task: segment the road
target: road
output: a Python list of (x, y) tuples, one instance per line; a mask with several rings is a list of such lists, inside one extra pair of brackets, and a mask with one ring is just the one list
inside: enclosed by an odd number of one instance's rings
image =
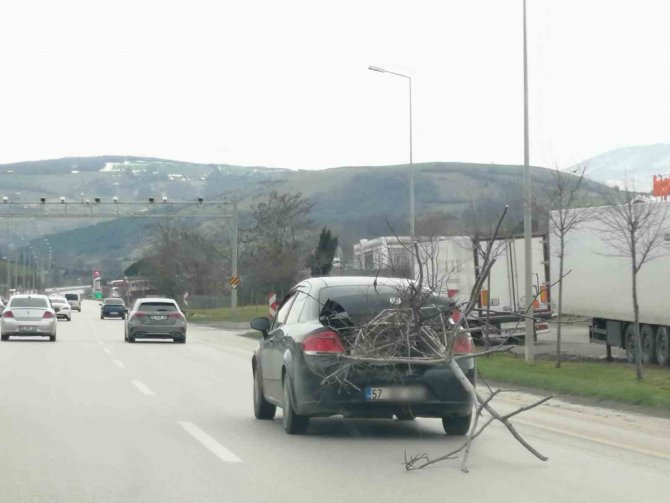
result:
[[(440, 455), (460, 442), (443, 434), (439, 420), (422, 419), (409, 423), (392, 421), (325, 419), (313, 420), (308, 436), (291, 437), (282, 432), (280, 415), (273, 422), (257, 421), (252, 416), (250, 355), (256, 342), (232, 333), (191, 325), (185, 346), (168, 342), (124, 343), (121, 320), (99, 320), (97, 303), (85, 302), (82, 313), (74, 313), (73, 322), (59, 322), (58, 342), (15, 340), (0, 343), (0, 446), (0, 502), (210, 502), (231, 501), (306, 502), (441, 501), (455, 497), (468, 501), (569, 502), (666, 501), (670, 478), (670, 420), (556, 402), (520, 416), (516, 422), (521, 433), (550, 460), (544, 463), (531, 456), (500, 426), (492, 426), (472, 447), (469, 475), (459, 471), (459, 461), (446, 461), (419, 472), (405, 473), (402, 462), (404, 452)], [(507, 410), (533, 399), (528, 395), (512, 394), (498, 405)]]

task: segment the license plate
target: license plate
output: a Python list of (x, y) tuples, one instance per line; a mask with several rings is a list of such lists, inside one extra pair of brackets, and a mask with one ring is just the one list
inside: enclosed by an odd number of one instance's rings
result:
[(365, 387), (365, 401), (382, 401), (405, 402), (413, 402), (426, 400), (426, 392), (425, 388), (418, 386), (394, 386), (390, 387)]
[(19, 329), (20, 332), (35, 332), (37, 331), (37, 327), (35, 326), (20, 326)]
[(149, 319), (154, 320), (167, 320), (167, 316), (161, 315), (153, 315), (149, 317), (151, 318)]

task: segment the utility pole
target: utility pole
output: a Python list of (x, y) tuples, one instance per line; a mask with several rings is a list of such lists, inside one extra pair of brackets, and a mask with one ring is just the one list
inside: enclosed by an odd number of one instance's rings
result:
[[(232, 204), (233, 208), (233, 225), (232, 260), (232, 277), (236, 278), (238, 275), (238, 220), (237, 201), (233, 200)], [(237, 309), (238, 300), (237, 295), (237, 289), (240, 286), (233, 286), (231, 290), (231, 309)]]
[(10, 263), (11, 265), (9, 253), (7, 254), (6, 267), (6, 275), (7, 289), (6, 296), (7, 300), (9, 300), (11, 288), (11, 270)]
[(523, 0), (523, 82), (524, 104), (524, 211), (525, 277), (525, 304), (524, 308), (525, 320), (525, 362), (534, 362), (534, 320), (532, 284), (532, 214), (531, 210), (532, 194), (529, 160), (529, 131), (528, 108), (528, 79), (527, 44), (526, 0)]

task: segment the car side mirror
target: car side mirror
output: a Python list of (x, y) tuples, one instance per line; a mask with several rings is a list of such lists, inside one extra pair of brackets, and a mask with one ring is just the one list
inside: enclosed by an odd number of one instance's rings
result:
[(270, 320), (265, 317), (259, 317), (251, 320), (250, 325), (253, 329), (260, 331), (263, 335), (264, 339), (266, 337), (270, 328)]

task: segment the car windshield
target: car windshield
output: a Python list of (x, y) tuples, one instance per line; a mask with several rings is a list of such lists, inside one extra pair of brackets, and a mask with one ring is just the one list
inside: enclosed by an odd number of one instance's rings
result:
[(67, 299), (63, 298), (52, 298), (54, 297), (50, 298), (52, 304), (66, 304), (68, 303)]
[(107, 305), (124, 305), (124, 303), (122, 299), (114, 298), (109, 298), (104, 300), (104, 304)]
[(47, 300), (44, 298), (29, 297), (31, 298), (13, 298), (10, 303), (10, 308), (47, 308), (48, 306)]
[(138, 308), (138, 311), (152, 312), (150, 311), (171, 312), (177, 311), (179, 310), (174, 303), (166, 302), (152, 301), (154, 302), (142, 302)]

